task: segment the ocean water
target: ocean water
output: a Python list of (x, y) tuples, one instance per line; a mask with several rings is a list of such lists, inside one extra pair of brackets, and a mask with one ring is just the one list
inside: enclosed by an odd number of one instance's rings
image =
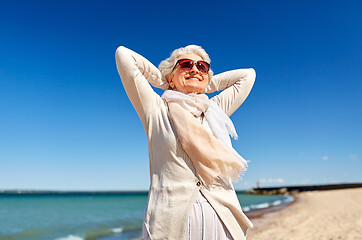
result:
[[(111, 240), (140, 239), (142, 222), (147, 201), (147, 193), (90, 194), (0, 194), (0, 240)], [(280, 196), (275, 196), (247, 195), (243, 193), (238, 193), (238, 198), (245, 212), (280, 204), (286, 201), (291, 201), (291, 198)]]

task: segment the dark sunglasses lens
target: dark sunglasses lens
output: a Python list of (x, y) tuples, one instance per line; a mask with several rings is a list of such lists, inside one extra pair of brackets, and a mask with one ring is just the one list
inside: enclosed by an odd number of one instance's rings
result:
[(194, 64), (196, 64), (196, 66), (198, 69), (198, 70), (203, 72), (206, 73), (209, 71), (210, 66), (207, 62), (203, 61), (199, 61), (195, 63), (195, 62), (193, 60), (187, 59), (183, 59), (178, 62), (180, 68), (185, 69), (191, 70), (193, 68)]
[(197, 65), (197, 68), (201, 71), (206, 73), (207, 71), (208, 73), (209, 67), (208, 63), (207, 63), (203, 61), (198, 61), (196, 67)]
[(179, 66), (183, 69), (192, 69), (193, 65), (193, 61), (192, 60), (188, 60), (184, 59), (186, 60), (182, 60), (179, 62)]

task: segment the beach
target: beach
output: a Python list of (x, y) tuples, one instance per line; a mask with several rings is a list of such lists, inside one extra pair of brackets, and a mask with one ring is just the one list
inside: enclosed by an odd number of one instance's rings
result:
[(362, 188), (349, 189), (303, 192), (298, 194), (295, 201), (287, 207), (280, 210), (267, 213), (260, 217), (253, 218), (254, 228), (249, 231), (247, 237), (248, 240), (345, 240), (362, 240)]

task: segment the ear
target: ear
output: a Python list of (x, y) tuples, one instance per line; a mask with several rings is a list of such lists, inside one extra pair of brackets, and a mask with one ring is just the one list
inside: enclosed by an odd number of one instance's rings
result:
[(172, 90), (175, 86), (173, 80), (173, 74), (172, 74), (166, 77), (167, 82), (168, 80), (169, 85), (171, 88)]

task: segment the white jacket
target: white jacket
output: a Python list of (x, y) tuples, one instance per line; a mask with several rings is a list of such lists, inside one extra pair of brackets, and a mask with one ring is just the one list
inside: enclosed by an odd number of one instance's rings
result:
[[(122, 46), (116, 50), (116, 58), (117, 68), (126, 92), (141, 120), (148, 140), (151, 185), (150, 183), (148, 204), (143, 225), (152, 239), (168, 239), (179, 240), (184, 239), (186, 233), (188, 216), (200, 190), (212, 206), (234, 239), (245, 239), (247, 229), (252, 227), (252, 223), (242, 211), (233, 186), (222, 182), (211, 186), (200, 185), (191, 161), (180, 145), (172, 122), (169, 117), (167, 105), (159, 95), (155, 93), (149, 83), (156, 87), (162, 87), (161, 75), (158, 69), (145, 58), (129, 49)], [(255, 71), (251, 69), (240, 69), (222, 73), (214, 76), (209, 85), (207, 92), (224, 91), (212, 98), (229, 116), (243, 103), (251, 90), (255, 79)]]

